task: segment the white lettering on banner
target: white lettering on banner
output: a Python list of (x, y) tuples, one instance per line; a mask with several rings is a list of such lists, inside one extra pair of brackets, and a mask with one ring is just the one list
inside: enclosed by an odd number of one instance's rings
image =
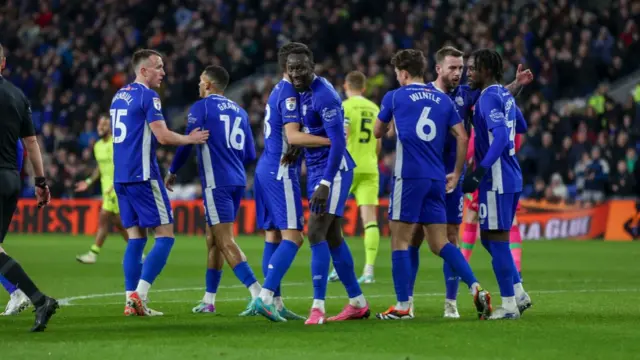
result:
[[(555, 218), (551, 219), (544, 224), (544, 222), (537, 221), (526, 224), (520, 223), (520, 230), (525, 240), (539, 240), (546, 239), (550, 240), (564, 238), (581, 237), (589, 235), (591, 224), (591, 216), (580, 217), (571, 219), (559, 219)], [(544, 225), (544, 233), (542, 230)]]

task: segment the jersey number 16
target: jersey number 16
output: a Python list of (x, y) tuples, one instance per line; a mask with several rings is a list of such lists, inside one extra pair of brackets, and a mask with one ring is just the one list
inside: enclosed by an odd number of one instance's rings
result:
[(242, 122), (242, 118), (238, 116), (235, 119), (231, 128), (231, 119), (229, 115), (224, 115), (220, 115), (220, 121), (224, 122), (226, 143), (228, 148), (232, 148), (238, 150), (243, 150), (245, 141), (245, 134), (243, 130), (240, 126)]

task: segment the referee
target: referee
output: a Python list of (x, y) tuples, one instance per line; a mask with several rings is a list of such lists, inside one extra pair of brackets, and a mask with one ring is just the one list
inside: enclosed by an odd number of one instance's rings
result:
[[(20, 180), (17, 165), (17, 141), (22, 138), (35, 174), (36, 196), (39, 208), (46, 205), (50, 202), (50, 193), (44, 177), (42, 158), (32, 122), (30, 105), (24, 94), (16, 87), (0, 75), (0, 273), (10, 282), (15, 285), (27, 295), (35, 307), (35, 322), (31, 332), (44, 331), (49, 320), (58, 307), (57, 301), (41, 293), (33, 282), (20, 265), (3, 250), (2, 244), (7, 234), (12, 217), (16, 209), (20, 188)], [(0, 43), (0, 74), (5, 67), (6, 61), (3, 48)]]

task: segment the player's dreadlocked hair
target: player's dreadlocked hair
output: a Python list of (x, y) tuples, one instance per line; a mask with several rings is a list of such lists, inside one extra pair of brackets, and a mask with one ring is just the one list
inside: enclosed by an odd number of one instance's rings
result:
[(476, 51), (472, 54), (474, 61), (475, 71), (478, 72), (484, 69), (490, 71), (494, 78), (497, 82), (501, 82), (503, 77), (503, 62), (502, 58), (500, 54), (494, 50), (486, 49), (481, 49)]
[(289, 55), (293, 50), (298, 49), (302, 49), (309, 48), (305, 44), (297, 42), (289, 42), (279, 48), (277, 56), (278, 58), (278, 64), (282, 72), (286, 72), (286, 61)]

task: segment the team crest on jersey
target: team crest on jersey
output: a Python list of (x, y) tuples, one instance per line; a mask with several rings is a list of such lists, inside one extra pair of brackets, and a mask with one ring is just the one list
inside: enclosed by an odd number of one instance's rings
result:
[(161, 102), (159, 98), (154, 97), (153, 100), (153, 104), (155, 109), (157, 110), (161, 110)]
[(297, 106), (297, 102), (295, 97), (290, 97), (285, 100), (286, 109), (289, 111), (293, 111), (295, 110)]
[(456, 96), (455, 101), (458, 106), (462, 107), (464, 105), (464, 101), (462, 97), (460, 96)]

